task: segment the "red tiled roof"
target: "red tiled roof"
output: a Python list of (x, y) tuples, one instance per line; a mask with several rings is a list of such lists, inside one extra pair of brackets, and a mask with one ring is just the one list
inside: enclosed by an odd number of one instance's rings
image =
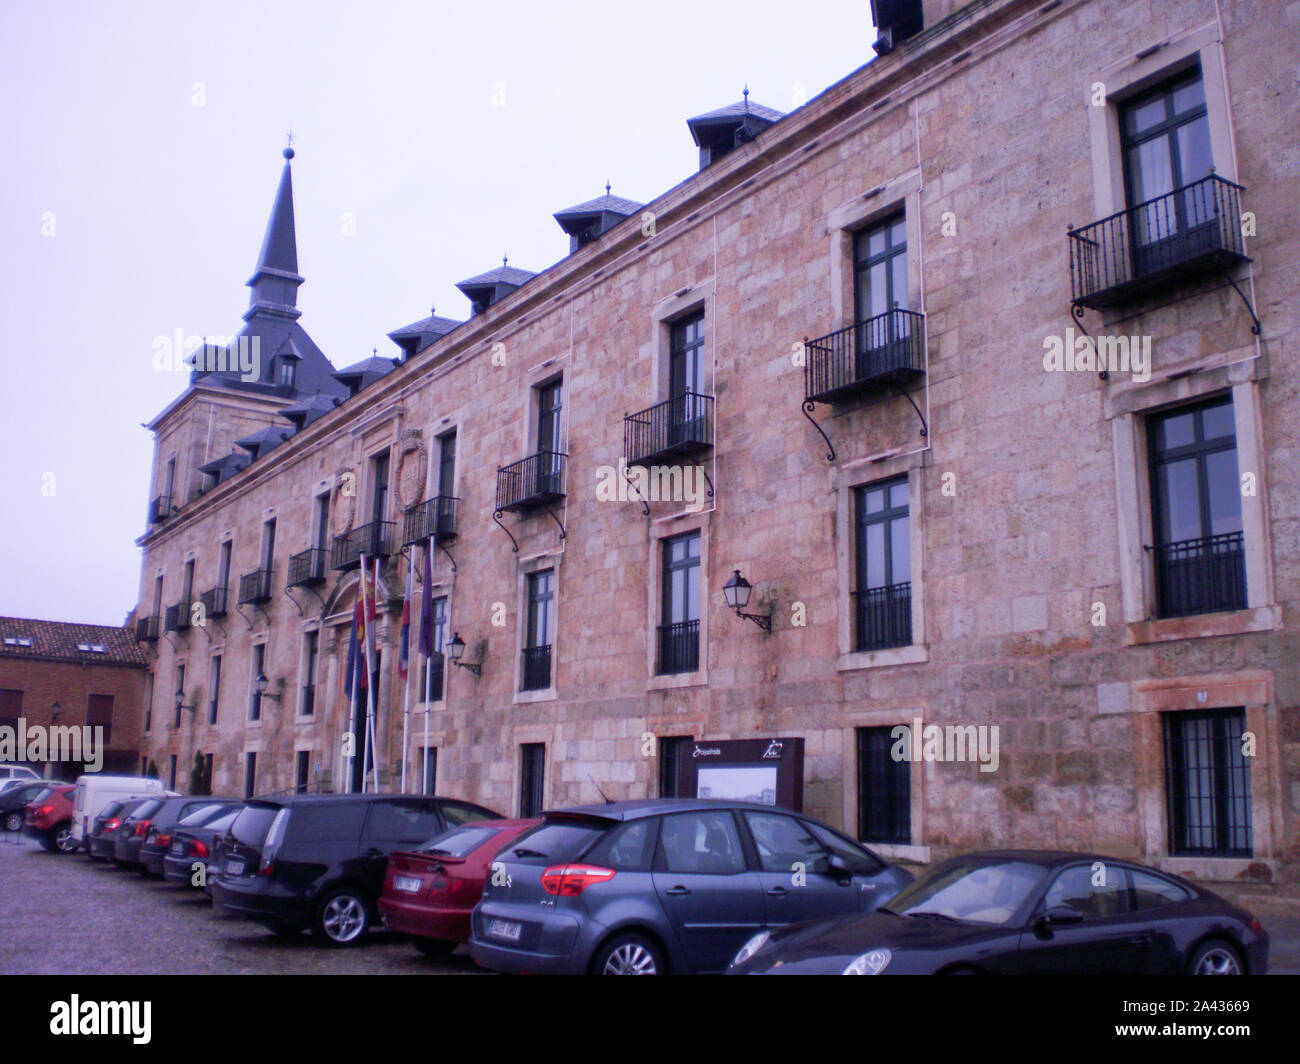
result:
[[(21, 659), (70, 661), (87, 664), (146, 667), (149, 662), (135, 639), (133, 630), (128, 628), (10, 617), (0, 617), (0, 659)], [(104, 647), (104, 652), (78, 650), (79, 644)], [(30, 640), (31, 646), (12, 645), (5, 640)]]

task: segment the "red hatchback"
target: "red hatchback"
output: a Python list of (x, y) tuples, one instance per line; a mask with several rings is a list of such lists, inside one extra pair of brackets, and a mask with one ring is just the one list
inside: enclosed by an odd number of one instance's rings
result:
[(72, 784), (52, 783), (50, 789), (28, 804), (25, 811), (24, 834), (38, 840), (44, 849), (51, 852), (74, 853), (80, 845), (71, 832), (76, 787)]
[(388, 860), (384, 886), (378, 905), (387, 924), (392, 930), (411, 936), (415, 944), (428, 956), (443, 956), (470, 939), (472, 911), (480, 899), (492, 860), (511, 840), (540, 823), (538, 819), (476, 821), (452, 829), (434, 838), (421, 851), (392, 853)]

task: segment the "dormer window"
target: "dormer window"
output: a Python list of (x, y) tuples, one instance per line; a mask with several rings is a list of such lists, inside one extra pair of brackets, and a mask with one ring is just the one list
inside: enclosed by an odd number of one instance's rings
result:
[(4, 637), (4, 645), (10, 647), (25, 647), (30, 648), (32, 645), (32, 640), (27, 637)]
[(106, 653), (106, 649), (104, 645), (100, 644), (84, 643), (79, 643), (76, 648), (81, 652), (101, 654)]
[(290, 357), (282, 357), (277, 360), (277, 384), (283, 387), (291, 388), (296, 387), (297, 359)]

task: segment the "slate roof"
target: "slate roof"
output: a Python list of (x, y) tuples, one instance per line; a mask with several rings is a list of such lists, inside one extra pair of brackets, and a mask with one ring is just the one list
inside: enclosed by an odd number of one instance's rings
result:
[(519, 287), (537, 275), (533, 272), (505, 265), (487, 272), (457, 283), (456, 287), (463, 292), (468, 288), (474, 289), (494, 286), (502, 283)]
[(760, 118), (773, 123), (785, 117), (783, 113), (751, 101), (740, 101), (707, 113), (688, 119), (688, 126), (699, 124), (711, 124), (716, 122), (733, 121), (747, 116)]
[(407, 358), (415, 355), (463, 323), (452, 319), (439, 317), (432, 313), (430, 316), (386, 334), (404, 351)]
[(553, 217), (558, 221), (573, 217), (591, 216), (607, 212), (621, 215), (625, 217), (630, 216), (641, 210), (644, 205), (631, 200), (609, 194), (600, 197), (555, 213)]
[(237, 446), (249, 451), (255, 460), (263, 456), (292, 436), (295, 430), (291, 427), (285, 426), (269, 426), (264, 429), (235, 441)]
[(395, 359), (375, 355), (334, 373), (333, 377), (353, 394), (362, 390), (393, 371), (396, 367)]
[[(129, 628), (0, 616), (0, 658), (72, 662), (88, 664), (147, 668), (147, 658), (135, 639), (133, 630)], [(31, 647), (5, 646), (4, 638), (31, 639)], [(99, 645), (105, 648), (103, 653), (78, 650), (78, 644)]]
[(318, 394), (297, 401), (279, 409), (277, 413), (295, 423), (300, 430), (336, 408), (342, 401), (339, 396)]
[(207, 463), (199, 467), (200, 471), (217, 476), (219, 483), (241, 471), (249, 465), (253, 459), (249, 456), (233, 452), (225, 456)]

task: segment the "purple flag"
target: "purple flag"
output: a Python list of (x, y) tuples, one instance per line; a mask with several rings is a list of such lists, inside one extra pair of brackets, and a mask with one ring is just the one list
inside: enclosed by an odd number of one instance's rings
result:
[(426, 658), (431, 658), (434, 652), (433, 639), (433, 590), (431, 570), (431, 541), (427, 541), (424, 552), (423, 582), (421, 596), (419, 650)]

